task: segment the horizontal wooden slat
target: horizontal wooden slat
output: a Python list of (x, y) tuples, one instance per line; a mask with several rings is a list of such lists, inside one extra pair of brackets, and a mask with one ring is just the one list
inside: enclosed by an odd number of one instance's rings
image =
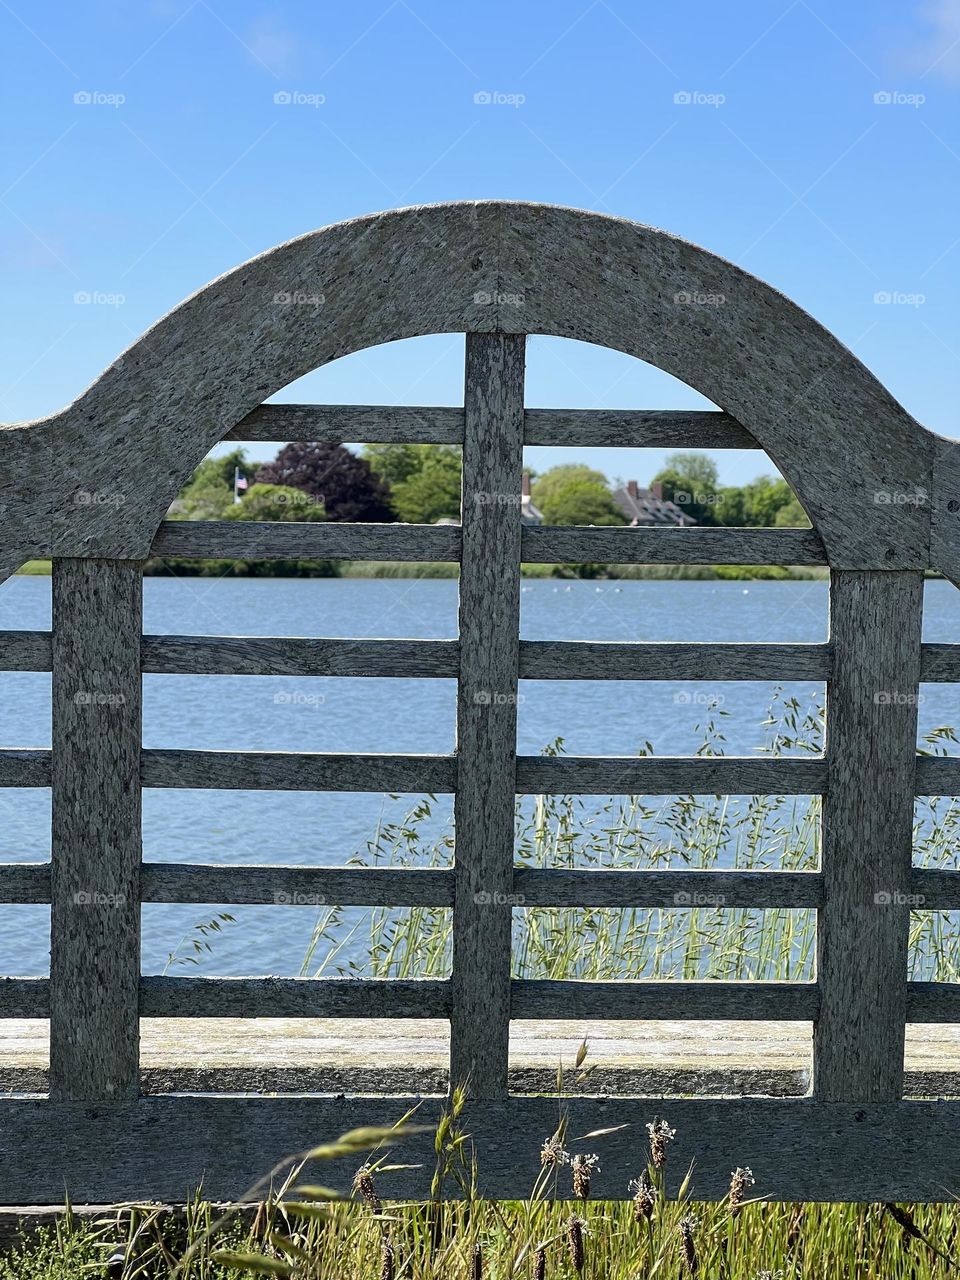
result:
[(918, 910), (960, 910), (960, 870), (934, 868), (914, 867), (912, 871), (909, 892), (920, 900), (913, 904)]
[(906, 983), (907, 994), (906, 1005), (908, 1023), (951, 1023), (960, 1022), (960, 983), (916, 981)]
[[(150, 862), (143, 865), (141, 877), (143, 901), (177, 903), (372, 906), (451, 906), (453, 902), (453, 872), (445, 869), (278, 866), (241, 866)], [(0, 898), (5, 887), (0, 875)]]
[(535, 980), (514, 980), (511, 986), (511, 1018), (518, 1018), (677, 1019), (716, 1020), (766, 1020), (809, 1021), (816, 1017), (819, 999), (816, 983), (768, 982), (672, 981), (611, 981)]
[(194, 558), (235, 558), (247, 560), (290, 559), (335, 559), (455, 562), (460, 556), (461, 532), (459, 526), (387, 524), (214, 521), (172, 521), (162, 522), (151, 548), (151, 555)]
[[(361, 1126), (396, 1124), (411, 1107), (426, 1130), (389, 1144), (390, 1162), (405, 1166), (383, 1178), (391, 1200), (428, 1198), (434, 1164), (434, 1130), (449, 1102), (413, 1094), (386, 1098), (244, 1097), (228, 1096), (154, 1096), (104, 1109), (81, 1103), (54, 1104), (20, 1099), (0, 1102), (0, 1200), (3, 1204), (62, 1203), (65, 1185), (74, 1203), (114, 1203), (128, 1199), (133, 1186), (139, 1198), (183, 1202), (202, 1181), (205, 1198), (234, 1202), (272, 1166), (319, 1141)], [(773, 1201), (942, 1201), (960, 1181), (960, 1102), (816, 1103), (807, 1098), (570, 1097), (563, 1099), (569, 1134), (604, 1133), (592, 1143), (600, 1154), (600, 1169), (594, 1171), (593, 1194), (598, 1200), (627, 1198), (643, 1157), (645, 1124), (661, 1116), (676, 1130), (665, 1169), (666, 1193), (674, 1197), (691, 1167), (690, 1199), (721, 1200), (728, 1194), (732, 1165), (750, 1165), (756, 1179), (755, 1194)], [(469, 1136), (478, 1176), (477, 1194), (488, 1199), (528, 1196), (542, 1143), (557, 1127), (556, 1097), (514, 1097), (499, 1101), (468, 1101), (458, 1123)], [(349, 1193), (358, 1160), (348, 1157), (308, 1169), (305, 1177)], [(568, 1179), (557, 1180), (557, 1194), (570, 1196)], [(453, 1180), (445, 1180), (444, 1194), (457, 1194)]]
[(671, 795), (676, 794), (774, 795), (822, 793), (826, 778), (826, 766), (821, 758), (649, 757), (565, 757), (523, 756), (518, 759), (517, 790), (523, 794)]
[(813, 530), (761, 528), (669, 528), (524, 526), (522, 533), (522, 558), (525, 563), (598, 563), (663, 564), (825, 565), (828, 561), (820, 538)]
[(960, 644), (927, 643), (921, 646), (921, 666), (920, 675), (921, 681), (932, 682), (960, 682)]
[(397, 640), (321, 639), (294, 637), (151, 635), (141, 639), (142, 668), (145, 673), (275, 676), (315, 676), (416, 678), (457, 677), (459, 664), (459, 645), (457, 640)]
[(141, 761), (141, 780), (144, 787), (270, 790), (309, 790), (448, 794), (455, 790), (456, 758), (450, 755), (381, 755), (275, 752), (200, 751), (171, 749), (143, 751)]
[(6, 749), (0, 749), (0, 787), (49, 787), (51, 783), (51, 753), (49, 749)]
[(223, 437), (227, 440), (276, 442), (295, 441), (326, 442), (452, 444), (462, 444), (464, 433), (464, 409), (452, 407), (412, 407), (336, 405), (265, 404), (253, 411)]
[(51, 898), (51, 863), (0, 863), (0, 903), (19, 904), (48, 904)]
[(0, 1018), (45, 1018), (49, 1016), (49, 980), (45, 978), (23, 977), (1, 977), (0, 982)]
[(48, 631), (27, 631), (9, 630), (0, 632), (0, 671), (34, 671), (45, 672), (51, 670), (52, 654), (52, 633)]
[(918, 756), (915, 773), (915, 793), (921, 796), (934, 796), (939, 795), (960, 796), (960, 756)]
[(822, 898), (822, 883), (819, 873), (764, 871), (641, 871), (557, 869), (518, 867), (514, 875), (514, 891), (520, 906), (685, 908), (703, 906), (770, 908), (805, 908), (818, 906)]
[(520, 641), (520, 677), (527, 679), (601, 680), (606, 679), (644, 680), (826, 680), (830, 675), (831, 650), (828, 644), (716, 644), (631, 642), (627, 643), (544, 641)]
[(754, 437), (731, 416), (721, 411), (541, 409), (527, 409), (524, 416), (524, 445), (560, 445), (565, 446), (695, 449), (756, 449), (760, 447)]
[(441, 980), (323, 979), (266, 977), (210, 978), (151, 976), (140, 979), (140, 1015), (147, 1017), (330, 1017), (387, 1018), (448, 1017), (451, 1007), (449, 982)]

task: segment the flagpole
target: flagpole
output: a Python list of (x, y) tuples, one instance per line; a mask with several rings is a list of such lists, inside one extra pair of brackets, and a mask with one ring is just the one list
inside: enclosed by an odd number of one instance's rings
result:
[(239, 467), (235, 466), (234, 483), (234, 504), (239, 504), (241, 500), (238, 487), (240, 474)]

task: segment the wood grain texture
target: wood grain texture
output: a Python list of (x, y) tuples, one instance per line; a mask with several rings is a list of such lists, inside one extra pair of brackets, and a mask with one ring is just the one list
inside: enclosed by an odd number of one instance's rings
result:
[(140, 635), (142, 628), (142, 566), (138, 561), (56, 560), (53, 567), (53, 699), (50, 1026), (50, 1092), (55, 1101), (116, 1101), (136, 1096), (138, 1085), (138, 989), (140, 957), (141, 792), (139, 782), (141, 715)]
[(235, 558), (253, 561), (275, 559), (339, 559), (405, 561), (457, 561), (460, 553), (460, 529), (455, 526), (383, 524), (205, 521), (169, 520), (162, 523), (151, 546), (151, 556), (199, 558)]
[(141, 760), (141, 780), (144, 787), (208, 788), (254, 790), (311, 790), (440, 794), (452, 792), (456, 788), (457, 764), (455, 756), (431, 755), (383, 755), (277, 752), (194, 751), (177, 749), (143, 750)]
[(510, 1011), (513, 1018), (540, 1018), (653, 1019), (772, 1020), (810, 1021), (818, 1015), (819, 995), (816, 984), (795, 982), (651, 981), (594, 981), (525, 979), (512, 981)]
[[(756, 1178), (755, 1194), (774, 1200), (943, 1201), (960, 1181), (960, 1155), (955, 1138), (960, 1119), (960, 1102), (813, 1103), (808, 1099), (673, 1099), (571, 1098), (566, 1102), (571, 1134), (616, 1129), (594, 1143), (602, 1158), (592, 1186), (596, 1199), (626, 1199), (645, 1143), (645, 1123), (661, 1116), (677, 1131), (666, 1166), (667, 1193), (674, 1197), (692, 1164), (691, 1199), (720, 1200), (728, 1193), (731, 1164), (750, 1165)], [(417, 1122), (429, 1127), (438, 1124), (443, 1101), (407, 1095), (388, 1098), (333, 1098), (153, 1097), (108, 1108), (30, 1100), (4, 1101), (0, 1140), (0, 1203), (59, 1203), (66, 1185), (74, 1202), (116, 1203), (135, 1186), (139, 1197), (184, 1202), (201, 1182), (209, 1199), (236, 1200), (275, 1163), (357, 1126), (396, 1124), (418, 1102)], [(550, 1097), (468, 1101), (460, 1123), (476, 1155), (480, 1196), (505, 1198), (526, 1196), (538, 1173), (540, 1144), (557, 1128), (557, 1100)], [(391, 1143), (389, 1161), (409, 1166), (390, 1175), (389, 1198), (426, 1198), (434, 1161), (432, 1131)], [(349, 1194), (356, 1158), (308, 1167), (306, 1181), (327, 1183)], [(559, 1195), (571, 1194), (563, 1179)]]
[(814, 1086), (817, 1098), (829, 1101), (894, 1101), (902, 1095), (909, 921), (923, 579), (920, 573), (842, 571), (830, 576), (830, 627), (835, 667), (828, 691), (826, 719), (828, 783), (823, 810), (823, 855), (824, 901), (818, 914), (817, 975), (823, 998), (814, 1036)]
[(321, 979), (268, 977), (210, 978), (147, 976), (140, 980), (141, 1013), (144, 1017), (243, 1018), (275, 1017), (296, 1018), (331, 1017), (396, 1018), (449, 1017), (451, 1010), (450, 983), (444, 980)]
[(830, 672), (831, 650), (826, 644), (716, 644), (645, 642), (616, 643), (610, 642), (520, 641), (520, 676), (525, 679), (624, 680), (697, 680), (825, 680)]
[[(287, 865), (244, 866), (153, 862), (144, 864), (140, 878), (144, 902), (232, 904), (321, 905), (453, 906), (453, 874), (451, 870), (420, 868), (389, 869), (383, 868), (291, 866)], [(0, 873), (0, 902), (5, 892), (4, 876)]]
[[(50, 1005), (50, 986), (48, 978), (5, 977), (0, 977), (0, 1018), (6, 1019), (23, 1018), (32, 1019), (49, 1017)], [(0, 1104), (0, 1117), (2, 1117), (2, 1104)]]
[(456, 678), (459, 667), (459, 642), (452, 640), (404, 640), (322, 639), (295, 637), (144, 635), (141, 646), (142, 669), (145, 673), (274, 676), (325, 676), (411, 678)]
[(819, 906), (822, 894), (821, 877), (815, 872), (739, 871), (635, 871), (556, 869), (517, 867), (514, 872), (513, 893), (518, 906), (617, 907), (684, 908), (707, 907), (806, 908)]
[(674, 564), (823, 565), (828, 562), (818, 534), (812, 530), (753, 528), (669, 528), (524, 526), (522, 533), (522, 558), (524, 563)]
[(517, 762), (517, 791), (522, 794), (670, 795), (675, 794), (776, 795), (810, 795), (822, 793), (827, 783), (826, 761), (818, 757), (766, 758), (705, 757), (567, 757), (521, 756)]
[(0, 787), (49, 787), (51, 783), (51, 752), (47, 749), (0, 749)]
[(51, 632), (35, 631), (14, 631), (0, 631), (0, 670), (11, 671), (47, 671), (51, 670), (52, 646)]
[(921, 647), (921, 682), (960, 682), (960, 644), (925, 643)]
[[(954, 756), (935, 757), (929, 756), (918, 756), (915, 764), (916, 794), (922, 796), (960, 796), (960, 757)], [(0, 777), (2, 777), (2, 761), (0, 761)]]
[(527, 409), (524, 416), (524, 445), (691, 449), (758, 449), (758, 442), (729, 415), (718, 411), (573, 409)]
[(0, 864), (0, 903), (49, 903), (51, 892), (51, 863), (8, 863)]
[(458, 789), (455, 800), (455, 884), (450, 1075), (453, 1083), (468, 1084), (473, 1096), (492, 1099), (506, 1094), (510, 1005), (511, 911), (508, 901), (513, 878), (520, 589), (520, 495), (523, 445), (524, 339), (500, 334), (467, 336), (465, 371), (465, 432), (463, 462), (463, 549), (459, 599), (460, 669), (457, 704)]
[(451, 407), (410, 407), (343, 405), (265, 404), (254, 410), (223, 437), (230, 440), (278, 442), (299, 441), (345, 443), (409, 443), (457, 445), (463, 442), (463, 409)]
[[(930, 555), (931, 504), (897, 502), (897, 493), (930, 492), (939, 438), (919, 426), (846, 348), (777, 291), (706, 251), (655, 229), (603, 215), (530, 203), (465, 202), (381, 213), (302, 236), (228, 272), (187, 300), (146, 333), (75, 402), (50, 418), (4, 429), (6, 468), (0, 496), (8, 512), (0, 538), (0, 573), (46, 553), (144, 558), (156, 528), (193, 469), (220, 438), (277, 391), (333, 359), (381, 343), (431, 333), (517, 331), (571, 338), (621, 350), (680, 378), (741, 424), (775, 460), (818, 526), (836, 567), (923, 568)], [(854, 490), (845, 485), (851, 455), (857, 457), (860, 481)], [(71, 485), (54, 459), (71, 456)], [(286, 304), (293, 295), (316, 298), (316, 305)], [(88, 500), (103, 493), (123, 499), (120, 503)]]

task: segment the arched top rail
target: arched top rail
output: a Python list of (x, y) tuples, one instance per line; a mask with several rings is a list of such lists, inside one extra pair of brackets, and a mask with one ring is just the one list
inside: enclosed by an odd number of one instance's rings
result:
[(144, 559), (168, 506), (201, 457), (268, 397), (316, 367), (379, 343), (442, 332), (500, 332), (560, 336), (615, 348), (663, 369), (710, 399), (765, 449), (797, 492), (818, 531), (831, 567), (864, 569), (937, 568), (953, 578), (960, 576), (960, 466), (955, 445), (920, 426), (840, 341), (779, 292), (728, 262), (663, 231), (625, 220), (557, 206), (495, 201), (453, 203), (389, 211), (336, 224), (282, 244), (220, 277), (186, 300), (143, 335), (71, 405), (48, 418), (1, 429), (6, 465), (0, 469), (0, 577), (30, 557), (48, 555)]

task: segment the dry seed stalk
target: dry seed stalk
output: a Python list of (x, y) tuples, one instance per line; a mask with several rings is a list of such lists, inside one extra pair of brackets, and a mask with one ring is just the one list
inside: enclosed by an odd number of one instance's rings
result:
[(691, 1216), (686, 1216), (679, 1221), (678, 1228), (680, 1233), (683, 1258), (687, 1270), (690, 1275), (696, 1275), (699, 1269), (699, 1264), (694, 1241), (694, 1231), (697, 1224), (695, 1219)]
[(756, 1182), (749, 1166), (742, 1168), (738, 1166), (731, 1174), (731, 1180), (729, 1194), (729, 1211), (732, 1216), (739, 1214), (743, 1206), (744, 1193), (750, 1189)]
[(572, 1214), (567, 1225), (567, 1237), (571, 1264), (577, 1273), (582, 1272), (585, 1260), (583, 1229), (586, 1224), (583, 1218)]
[(577, 1154), (571, 1160), (573, 1188), (575, 1196), (583, 1201), (589, 1199), (591, 1188), (591, 1176), (594, 1169), (599, 1170), (599, 1157), (595, 1155)]
[(357, 1171), (353, 1180), (353, 1188), (355, 1192), (359, 1193), (372, 1213), (379, 1215), (382, 1211), (382, 1204), (376, 1192), (372, 1169), (369, 1164), (364, 1164)]
[(483, 1259), (481, 1247), (479, 1243), (475, 1243), (473, 1250), (471, 1276), (473, 1280), (482, 1280), (483, 1272)]
[(545, 1248), (541, 1247), (536, 1250), (535, 1256), (534, 1275), (534, 1280), (545, 1280), (546, 1274), (546, 1253)]
[(638, 1222), (642, 1220), (651, 1221), (656, 1202), (657, 1190), (653, 1185), (646, 1170), (643, 1170), (638, 1179), (632, 1180), (629, 1184), (628, 1189), (633, 1191), (634, 1218)]
[(395, 1252), (394, 1247), (391, 1241), (385, 1240), (382, 1246), (382, 1257), (381, 1280), (394, 1280), (395, 1274)]
[(649, 1135), (651, 1162), (656, 1170), (662, 1169), (666, 1163), (667, 1147), (676, 1135), (676, 1130), (671, 1128), (666, 1121), (655, 1118), (653, 1122), (648, 1123), (646, 1127)]

